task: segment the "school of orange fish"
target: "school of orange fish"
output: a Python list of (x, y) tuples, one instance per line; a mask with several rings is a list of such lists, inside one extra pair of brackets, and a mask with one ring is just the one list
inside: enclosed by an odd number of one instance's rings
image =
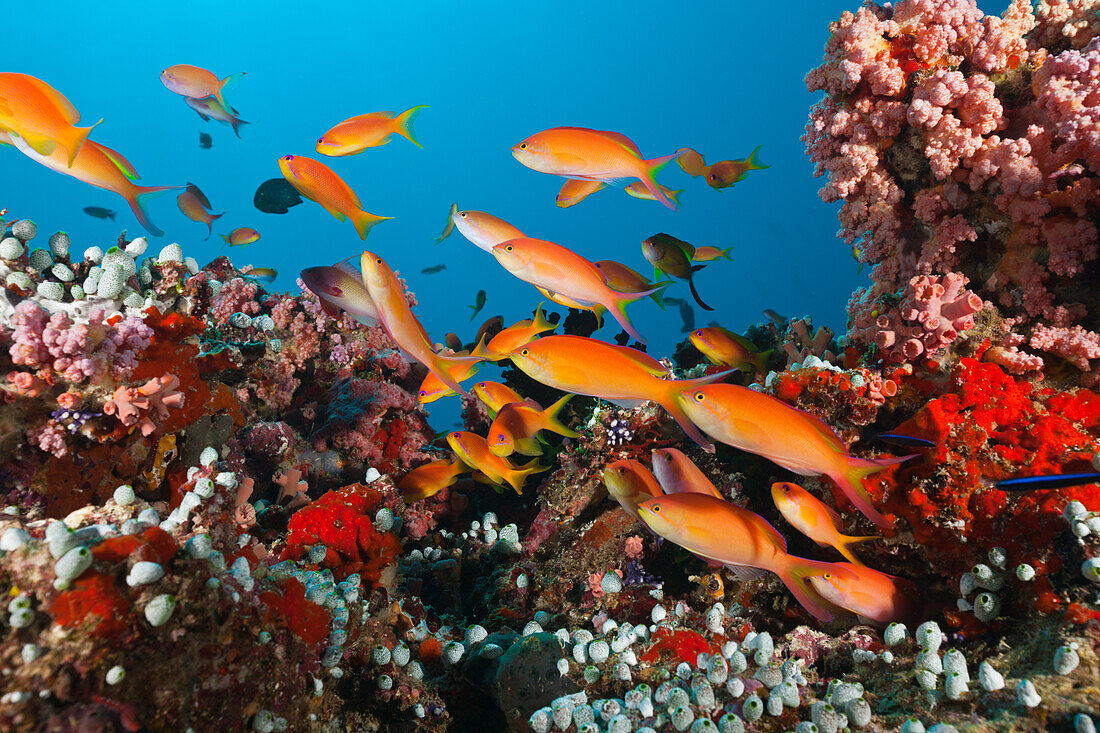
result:
[[(862, 484), (863, 477), (912, 456), (861, 459), (849, 455), (842, 439), (823, 421), (761, 392), (721, 381), (735, 369), (762, 369), (766, 358), (741, 336), (716, 326), (692, 331), (690, 341), (712, 362), (729, 370), (695, 379), (676, 379), (662, 363), (642, 351), (581, 336), (544, 335), (555, 328), (537, 308), (533, 316), (458, 354), (438, 347), (413, 313), (397, 275), (380, 255), (364, 250), (357, 269), (349, 263), (307, 268), (300, 275), (331, 315), (342, 309), (361, 324), (382, 327), (405, 355), (430, 370), (418, 393), (422, 404), (453, 394), (470, 395), (461, 383), (473, 376), (482, 363), (509, 360), (528, 377), (568, 394), (547, 409), (498, 382), (481, 381), (472, 389), (494, 419), (486, 437), (460, 430), (446, 435), (454, 457), (415, 468), (399, 484), (407, 501), (427, 498), (471, 471), (476, 479), (521, 491), (526, 477), (550, 468), (537, 463), (543, 452), (540, 431), (578, 437), (557, 416), (572, 395), (588, 395), (626, 407), (655, 401), (706, 451), (714, 451), (712, 439), (763, 457), (801, 476), (829, 476), (866, 517), (883, 529), (891, 524), (874, 508)], [(790, 525), (819, 544), (832, 546), (852, 562), (825, 562), (788, 555), (784, 537), (761, 516), (726, 500), (681, 450), (654, 450), (651, 471), (638, 461), (620, 460), (605, 467), (604, 480), (612, 497), (650, 529), (713, 564), (725, 565), (743, 578), (773, 571), (803, 606), (819, 619), (830, 619), (838, 607), (879, 623), (906, 616), (909, 602), (901, 580), (861, 565), (849, 545), (876, 538), (845, 536), (837, 513), (796, 484), (777, 483), (771, 488), (775, 504)], [(145, 229), (160, 234), (148, 217), (147, 202), (156, 195), (183, 188), (177, 205), (189, 219), (211, 225), (219, 216), (196, 186), (139, 187), (134, 167), (119, 153), (87, 138), (94, 126), (78, 127), (79, 113), (67, 99), (43, 81), (24, 74), (0, 73), (0, 139), (43, 166), (123, 196)], [(672, 160), (716, 189), (729, 187), (763, 165), (754, 150), (748, 158), (706, 165), (702, 155), (688, 147), (650, 160), (622, 133), (561, 126), (536, 133), (512, 147), (512, 155), (527, 168), (567, 179), (556, 198), (559, 207), (569, 207), (607, 186), (623, 186), (630, 195), (676, 209), (679, 195), (656, 182), (655, 175)], [(497, 216), (453, 207), (440, 242), (455, 229), (511, 273), (559, 305), (611, 315), (633, 340), (646, 343), (627, 316), (627, 305), (647, 297), (658, 298), (671, 281), (653, 282), (615, 260), (592, 262), (561, 245), (530, 237)], [(301, 155), (285, 155), (277, 161), (284, 177), (296, 190), (342, 221), (350, 219), (361, 239), (388, 217), (367, 213), (352, 188), (328, 165)], [(378, 112), (351, 117), (324, 133), (315, 143), (318, 154), (336, 157), (355, 155), (401, 134), (419, 147), (412, 125), (424, 105), (400, 113)], [(243, 122), (222, 95), (225, 85), (243, 73), (222, 79), (199, 67), (178, 64), (162, 71), (161, 82), (201, 116), (231, 124), (237, 135)], [(642, 252), (660, 274), (687, 281), (698, 304), (707, 309), (690, 278), (704, 264), (728, 256), (728, 250), (692, 246), (663, 233), (646, 240)], [(222, 237), (230, 247), (258, 241), (257, 231), (243, 226)], [(523, 466), (512, 463), (511, 454), (533, 458)]]

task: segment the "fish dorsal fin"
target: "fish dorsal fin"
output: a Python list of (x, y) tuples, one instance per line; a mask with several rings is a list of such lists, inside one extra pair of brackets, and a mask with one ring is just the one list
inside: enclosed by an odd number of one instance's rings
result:
[(652, 376), (661, 377), (667, 377), (671, 376), (669, 370), (657, 360), (644, 352), (639, 351), (626, 347), (622, 347), (628, 350), (623, 352), (625, 356)]
[(360, 255), (354, 255), (334, 264), (333, 267), (351, 276), (356, 280), (361, 282), (362, 274), (352, 262), (353, 259), (359, 259)]
[(117, 152), (101, 144), (96, 143), (93, 141), (86, 141), (86, 143), (94, 146), (100, 150), (123, 174), (130, 181), (140, 180), (140, 177), (130, 162), (123, 156)]
[(67, 98), (55, 89), (41, 80), (35, 77), (27, 75), (26, 80), (35, 87), (51, 101), (63, 115), (68, 123), (76, 125), (80, 118), (80, 114)]

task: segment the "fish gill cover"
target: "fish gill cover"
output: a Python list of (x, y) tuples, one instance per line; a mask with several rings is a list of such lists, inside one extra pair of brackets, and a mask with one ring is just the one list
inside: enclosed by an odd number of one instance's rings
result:
[[(9, 9), (7, 51), (27, 66), (0, 74), (0, 283), (0, 649), (0, 730), (280, 730), (577, 731), (1094, 730), (1100, 639), (1100, 281), (1100, 8), (1094, 0), (1062, 0), (980, 8), (971, 0), (906, 0), (890, 5), (796, 7), (779, 28), (771, 8), (630, 8), (570, 6), (553, 15), (440, 5), (429, 19), (402, 7), (372, 9), (371, 27), (234, 6), (212, 25), (201, 3), (183, 16), (76, 10), (72, 42), (43, 55), (48, 27), (22, 7)], [(287, 55), (246, 42), (261, 33), (312, 53)], [(141, 58), (102, 37), (149, 37), (157, 38)]]

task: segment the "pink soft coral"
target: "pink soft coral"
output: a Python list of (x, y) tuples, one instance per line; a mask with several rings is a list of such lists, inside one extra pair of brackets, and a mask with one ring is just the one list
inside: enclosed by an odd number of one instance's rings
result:
[(154, 414), (162, 420), (169, 416), (169, 408), (180, 408), (184, 403), (185, 395), (177, 389), (180, 385), (180, 381), (175, 375), (167, 375), (152, 379), (140, 387), (119, 387), (104, 405), (103, 413), (116, 415), (120, 422), (127, 426), (137, 425), (144, 436), (150, 436), (156, 429), (156, 425), (150, 416)]

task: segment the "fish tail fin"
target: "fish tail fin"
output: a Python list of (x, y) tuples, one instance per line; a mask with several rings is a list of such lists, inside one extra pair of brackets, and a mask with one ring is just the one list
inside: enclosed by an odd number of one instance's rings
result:
[(680, 198), (685, 189), (681, 189), (679, 190), (669, 190), (668, 193), (669, 198), (678, 206), (680, 205)]
[(696, 178), (705, 172), (705, 162), (703, 156), (693, 149), (685, 147), (678, 150), (677, 162), (683, 171)]
[(535, 331), (544, 332), (556, 329), (556, 325), (547, 320), (544, 313), (542, 311), (542, 303), (540, 302), (536, 309), (534, 316), (532, 327)]
[(181, 186), (140, 187), (135, 185), (129, 195), (124, 194), (135, 215), (139, 222), (147, 231), (155, 236), (161, 236), (165, 233), (155, 226), (149, 217), (148, 206), (151, 201), (169, 191), (181, 189)]
[(647, 344), (646, 340), (637, 331), (632, 324), (626, 311), (626, 306), (663, 289), (657, 288), (635, 293), (622, 293), (615, 291), (609, 291), (615, 293), (612, 304), (608, 310), (623, 329), (636, 341), (642, 344)]
[(760, 159), (758, 153), (761, 146), (757, 146), (750, 154), (750, 155), (746, 160), (748, 170), (759, 170), (769, 168), (771, 167), (763, 163)]
[(543, 466), (538, 464), (539, 457), (535, 457), (531, 461), (524, 465), (511, 471), (509, 475), (505, 477), (509, 484), (518, 494), (522, 494), (522, 487), (527, 477), (531, 475), (549, 470), (550, 466)]
[(720, 250), (718, 256), (727, 260), (728, 261), (732, 261), (732, 257), (729, 254), (734, 247), (732, 246)]
[(864, 565), (851, 551), (850, 546), (868, 541), (882, 539), (880, 536), (856, 536), (838, 535), (833, 546), (838, 552), (855, 565)]
[(675, 211), (678, 207), (664, 192), (656, 182), (655, 177), (668, 163), (678, 158), (681, 152), (649, 160), (643, 161), (645, 167), (644, 174), (639, 178), (654, 197), (669, 209)]
[(92, 125), (87, 127), (72, 127), (67, 130), (62, 142), (68, 155), (68, 167), (71, 168), (79, 152), (91, 131), (103, 121), (102, 117), (101, 119)]
[(237, 111), (226, 102), (223, 95), (226, 86), (246, 75), (247, 72), (239, 72), (228, 76), (222, 80), (214, 94), (216, 100), (223, 108), (227, 112), (233, 117), (237, 117)]
[(767, 371), (766, 365), (768, 360), (774, 352), (774, 349), (770, 349), (756, 354), (751, 357), (752, 364), (759, 372), (764, 373)]
[(703, 302), (696, 289), (694, 282), (694, 277), (688, 279), (689, 288), (693, 297), (699, 306), (705, 310), (709, 311), (713, 311), (714, 309)]
[(484, 333), (477, 343), (469, 353), (469, 357), (476, 357), (481, 360), (495, 362), (504, 359), (486, 348), (486, 337)]
[(572, 398), (575, 395), (567, 394), (555, 402), (543, 411), (543, 423), (546, 429), (561, 435), (574, 438), (579, 437), (579, 433), (575, 432), (564, 425), (559, 418), (559, 413)]
[(887, 467), (901, 463), (918, 456), (918, 453), (904, 456), (879, 459), (861, 459), (845, 455), (843, 469), (835, 475), (829, 474), (841, 490), (852, 502), (856, 508), (881, 529), (889, 529), (893, 527), (893, 523), (879, 512), (873, 505), (869, 496), (863, 486), (863, 479), (870, 475)]
[(788, 589), (805, 609), (816, 618), (823, 621), (832, 621), (837, 607), (819, 594), (806, 580), (811, 577), (831, 573), (846, 572), (846, 569), (831, 563), (806, 559), (788, 555), (786, 565), (777, 574)]
[(395, 131), (406, 138), (415, 145), (420, 148), (424, 147), (418, 141), (415, 136), (413, 125), (422, 110), (427, 109), (429, 105), (420, 105), (409, 109), (402, 113), (394, 120), (395, 126)]
[(727, 370), (702, 377), (688, 380), (667, 380), (666, 392), (657, 401), (673, 418), (685, 433), (705, 451), (709, 453), (714, 453), (715, 449), (713, 442), (693, 423), (681, 406), (678, 396), (678, 392), (689, 390), (719, 381), (736, 370)]
[(353, 224), (362, 241), (365, 240), (371, 229), (380, 222), (395, 218), (375, 215), (359, 209), (352, 217)]
[(109, 219), (113, 222), (116, 220), (116, 213), (112, 211), (107, 214), (107, 215)]
[(240, 127), (244, 125), (251, 124), (239, 118), (232, 114), (229, 122), (235, 134), (239, 138), (241, 138), (240, 131)]
[(453, 356), (434, 354), (431, 363), (426, 365), (440, 380), (456, 393), (466, 397), (471, 396), (452, 375), (451, 370), (469, 366), (470, 362), (477, 363), (484, 360), (480, 357), (474, 356)]

